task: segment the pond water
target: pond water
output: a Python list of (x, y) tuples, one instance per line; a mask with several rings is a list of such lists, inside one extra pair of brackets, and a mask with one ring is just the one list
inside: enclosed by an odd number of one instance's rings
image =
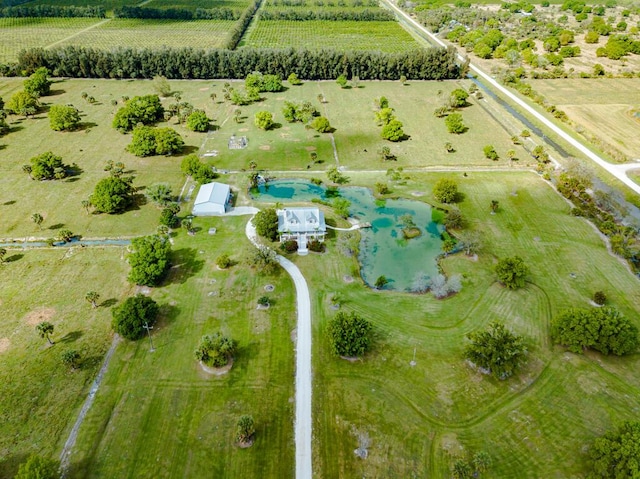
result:
[[(338, 188), (339, 196), (350, 201), (349, 214), (359, 219), (361, 223), (371, 223), (371, 228), (360, 229), (361, 237), (359, 257), (362, 278), (369, 285), (373, 285), (379, 276), (384, 275), (389, 282), (385, 288), (408, 292), (418, 276), (432, 277), (438, 273), (437, 258), (442, 252), (442, 243), (441, 234), (445, 227), (432, 220), (432, 209), (430, 205), (417, 201), (402, 199), (377, 202), (370, 189), (350, 186)], [(258, 201), (273, 202), (309, 202), (313, 199), (331, 200), (327, 195), (327, 189), (304, 180), (275, 180), (259, 187)], [(403, 227), (401, 216), (409, 214), (422, 235), (408, 240), (404, 239), (402, 232)], [(335, 232), (339, 235), (345, 233)]]

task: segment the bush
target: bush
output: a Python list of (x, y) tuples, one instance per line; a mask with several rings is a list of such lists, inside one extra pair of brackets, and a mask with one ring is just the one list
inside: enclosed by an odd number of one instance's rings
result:
[(70, 105), (52, 105), (49, 110), (48, 115), (51, 129), (55, 131), (70, 131), (76, 129), (80, 122), (80, 114), (78, 109)]
[(330, 321), (327, 327), (327, 332), (332, 352), (337, 355), (351, 357), (359, 356), (367, 352), (371, 344), (370, 334), (372, 327), (370, 322), (360, 317), (355, 312), (347, 313), (341, 311)]
[(310, 241), (309, 241), (307, 246), (310, 251), (320, 253), (325, 251), (326, 247), (326, 245), (322, 242), (318, 240), (314, 239)]
[(172, 208), (166, 208), (162, 210), (159, 221), (161, 225), (164, 225), (170, 228), (175, 228), (179, 226), (180, 221), (176, 214)]
[(496, 161), (500, 158), (499, 157), (495, 149), (492, 145), (488, 145), (483, 148), (483, 150), (484, 156), (488, 159), (495, 161)]
[(195, 352), (196, 358), (208, 366), (221, 367), (227, 365), (232, 356), (236, 351), (237, 347), (236, 343), (231, 339), (222, 335), (219, 331), (213, 336), (207, 335), (203, 336), (199, 345)]
[(121, 305), (112, 309), (112, 326), (114, 331), (123, 337), (130, 340), (136, 340), (142, 337), (145, 332), (145, 323), (150, 327), (154, 325), (159, 311), (159, 307), (153, 299), (141, 294), (126, 299)]
[(511, 333), (501, 322), (495, 321), (489, 324), (488, 330), (469, 333), (466, 337), (472, 342), (465, 347), (464, 356), (475, 365), (490, 371), (493, 376), (498, 379), (506, 379), (514, 374), (525, 359), (526, 350), (523, 337)]
[(239, 443), (247, 443), (255, 433), (255, 429), (254, 420), (252, 416), (247, 415), (243, 415), (238, 421), (237, 425), (237, 429), (236, 438)]
[(436, 182), (433, 189), (433, 194), (436, 200), (442, 203), (455, 203), (458, 199), (458, 185), (454, 180), (443, 178)]
[(445, 124), (447, 128), (449, 133), (457, 134), (461, 134), (465, 132), (467, 128), (464, 124), (462, 115), (458, 113), (452, 113), (445, 118)]
[(14, 479), (57, 479), (60, 477), (59, 466), (60, 466), (59, 461), (48, 459), (32, 453), (26, 461), (20, 465)]
[(402, 128), (403, 126), (402, 122), (396, 119), (392, 119), (390, 122), (383, 126), (381, 134), (383, 139), (394, 142), (397, 142), (405, 138), (405, 134)]
[(525, 284), (525, 277), (529, 274), (529, 269), (524, 262), (519, 256), (504, 258), (498, 261), (495, 269), (499, 281), (505, 286), (510, 289), (517, 289), (523, 287)]
[(311, 123), (311, 127), (318, 132), (323, 133), (331, 132), (332, 128), (328, 119), (322, 116), (317, 116), (319, 117), (314, 118)]
[(227, 254), (221, 254), (216, 260), (216, 265), (221, 269), (225, 269), (231, 266), (232, 262), (230, 258)]
[(207, 132), (209, 129), (211, 120), (207, 117), (206, 113), (202, 110), (194, 110), (187, 118), (186, 125), (189, 130), (196, 132)]
[(607, 298), (604, 292), (600, 291), (596, 291), (593, 296), (593, 301), (597, 304), (603, 306), (606, 302)]
[(282, 250), (288, 253), (296, 252), (298, 249), (298, 245), (297, 241), (293, 240), (288, 240), (283, 242), (281, 246)]
[(67, 176), (67, 165), (63, 164), (61, 156), (55, 155), (50, 151), (39, 155), (30, 159), (30, 173), (31, 177), (37, 180), (42, 180), (61, 179)]
[(255, 125), (259, 128), (266, 131), (270, 129), (274, 124), (273, 120), (273, 116), (270, 112), (266, 111), (260, 111), (255, 114), (254, 121)]
[(164, 115), (164, 109), (161, 104), (158, 95), (148, 95), (144, 96), (138, 96), (126, 101), (125, 106), (118, 110), (112, 123), (113, 127), (123, 132), (127, 132), (133, 130), (140, 122), (144, 125), (152, 124), (163, 119)]
[(24, 90), (31, 95), (36, 98), (50, 94), (50, 87), (52, 82), (48, 79), (49, 69), (42, 67), (36, 70), (29, 78), (24, 81)]

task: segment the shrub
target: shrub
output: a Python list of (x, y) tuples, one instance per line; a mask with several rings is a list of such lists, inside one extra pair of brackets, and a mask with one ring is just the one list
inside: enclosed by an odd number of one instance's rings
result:
[(433, 194), (436, 200), (442, 203), (454, 203), (457, 201), (459, 193), (458, 192), (458, 186), (456, 182), (452, 179), (442, 178), (435, 183), (433, 190)]
[(314, 239), (308, 242), (308, 248), (310, 251), (320, 253), (325, 251), (326, 247), (325, 243), (322, 242), (316, 239)]
[(596, 291), (593, 296), (593, 300), (596, 304), (601, 305), (601, 306), (605, 304), (607, 300), (607, 298), (604, 292), (600, 291)]
[(206, 113), (202, 110), (194, 110), (187, 118), (186, 124), (187, 128), (192, 131), (199, 132), (207, 132), (209, 129), (211, 120), (207, 117)]
[(93, 193), (90, 197), (90, 202), (97, 212), (113, 214), (123, 212), (132, 203), (132, 199), (133, 188), (129, 179), (110, 176), (99, 181), (96, 186)]
[(330, 124), (328, 119), (322, 116), (317, 116), (319, 117), (314, 118), (311, 123), (311, 127), (317, 131), (321, 133), (331, 132), (332, 128)]
[(61, 179), (67, 176), (67, 165), (63, 164), (60, 156), (56, 155), (49, 151), (39, 155), (30, 159), (30, 173), (31, 177), (37, 180), (42, 180)]
[(219, 268), (224, 269), (229, 268), (232, 264), (232, 262), (230, 258), (227, 254), (221, 254), (216, 260), (216, 264)]
[(263, 306), (268, 306), (270, 305), (270, 301), (268, 297), (269, 296), (262, 296), (257, 300), (258, 305)]
[(526, 352), (523, 337), (511, 333), (502, 323), (495, 321), (489, 324), (488, 330), (469, 333), (466, 337), (472, 342), (465, 347), (464, 357), (479, 367), (489, 370), (493, 376), (499, 379), (505, 379), (513, 375), (524, 361)]
[(392, 119), (390, 122), (383, 126), (381, 134), (383, 139), (394, 142), (404, 139), (405, 134), (402, 128), (403, 126), (402, 122), (396, 119)]
[(231, 339), (222, 335), (219, 331), (216, 334), (212, 336), (208, 335), (203, 336), (199, 345), (195, 352), (196, 358), (208, 366), (221, 367), (227, 365), (232, 356), (236, 352), (237, 344)]
[(495, 269), (499, 281), (509, 289), (517, 289), (523, 287), (525, 284), (525, 279), (529, 272), (529, 269), (524, 262), (519, 256), (504, 258), (498, 261)]
[(367, 352), (370, 347), (371, 343), (370, 333), (372, 329), (371, 323), (359, 316), (354, 312), (348, 313), (340, 311), (336, 315), (329, 323), (327, 327), (327, 333), (332, 351), (335, 355), (352, 357), (359, 356)]
[(251, 437), (255, 434), (255, 430), (254, 421), (253, 417), (248, 415), (244, 415), (238, 420), (236, 438), (239, 443), (246, 443), (250, 441)]
[(467, 128), (464, 124), (463, 119), (461, 114), (457, 113), (452, 113), (445, 118), (445, 124), (449, 132), (455, 134), (461, 134), (465, 132)]
[(283, 242), (281, 246), (282, 250), (288, 252), (286, 253), (291, 253), (297, 251), (298, 249), (298, 245), (297, 241), (293, 240), (288, 240)]
[(483, 150), (484, 156), (488, 159), (495, 161), (496, 161), (500, 158), (492, 145), (488, 145), (483, 148)]
[(52, 105), (49, 110), (48, 115), (51, 129), (55, 131), (70, 131), (76, 129), (80, 122), (80, 114), (78, 109), (70, 105)]
[(265, 131), (271, 129), (274, 124), (273, 120), (273, 116), (270, 112), (266, 111), (260, 111), (255, 114), (254, 121), (255, 125), (259, 128)]
[(176, 214), (172, 208), (164, 208), (161, 213), (159, 221), (161, 225), (164, 225), (170, 228), (175, 228), (179, 226), (180, 221)]

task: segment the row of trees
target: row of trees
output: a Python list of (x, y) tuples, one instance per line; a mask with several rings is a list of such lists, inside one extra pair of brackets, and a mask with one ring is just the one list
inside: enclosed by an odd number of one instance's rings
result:
[(105, 18), (105, 7), (96, 5), (92, 6), (72, 6), (50, 5), (39, 4), (41, 5), (24, 5), (0, 8), (0, 17), (9, 18), (22, 18), (27, 17), (31, 18), (52, 17), (70, 18), (85, 17), (90, 17)]
[(402, 122), (398, 120), (394, 113), (394, 109), (389, 106), (389, 101), (384, 97), (382, 97), (375, 102), (379, 106), (379, 110), (375, 114), (378, 126), (382, 126), (381, 135), (383, 139), (394, 142), (398, 142), (407, 138), (403, 130), (403, 126)]
[(105, 50), (75, 46), (44, 49), (38, 48), (21, 51), (17, 63), (0, 69), (0, 73), (8, 75), (34, 71), (40, 67), (47, 67), (54, 75), (85, 78), (152, 78), (160, 74), (173, 79), (242, 78), (258, 70), (284, 78), (294, 71), (300, 79), (334, 79), (343, 74), (352, 78), (356, 76), (363, 80), (395, 80), (403, 76), (409, 79), (438, 80), (460, 78), (462, 71), (456, 59), (455, 49), (433, 48), (395, 53), (360, 51), (342, 52), (328, 49), (316, 51), (299, 49), (269, 50), (244, 49), (236, 50), (199, 50), (191, 48), (173, 49), (146, 49), (124, 48)]
[(115, 18), (163, 19), (182, 20), (227, 20), (232, 21), (240, 18), (241, 12), (237, 9), (233, 9), (224, 7), (208, 9), (196, 8), (195, 10), (183, 8), (170, 8), (164, 9), (145, 7), (126, 5), (115, 7), (113, 14)]

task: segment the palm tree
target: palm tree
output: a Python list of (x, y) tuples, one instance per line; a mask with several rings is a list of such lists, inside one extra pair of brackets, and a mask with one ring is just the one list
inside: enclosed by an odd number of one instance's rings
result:
[(92, 308), (97, 308), (97, 301), (98, 301), (100, 297), (99, 293), (98, 293), (94, 291), (90, 291), (85, 295), (85, 299), (92, 305)]
[(31, 217), (31, 220), (41, 229), (42, 229), (41, 225), (43, 221), (43, 219), (42, 215), (38, 213), (34, 213)]
[(55, 343), (51, 341), (50, 336), (54, 330), (54, 325), (46, 321), (43, 321), (36, 326), (36, 330), (39, 334), (41, 338), (46, 338), (49, 344), (53, 345)]
[(80, 358), (80, 355), (78, 351), (74, 350), (67, 350), (62, 354), (61, 358), (63, 363), (69, 365), (74, 371), (77, 367), (77, 362)]

